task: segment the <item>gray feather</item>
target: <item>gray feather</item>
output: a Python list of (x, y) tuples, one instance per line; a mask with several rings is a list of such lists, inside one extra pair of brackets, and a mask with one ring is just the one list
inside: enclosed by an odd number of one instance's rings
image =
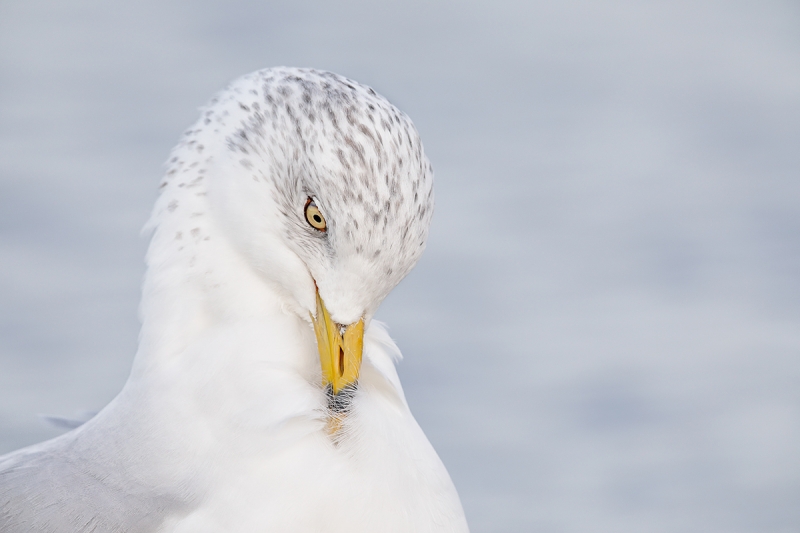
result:
[(176, 499), (161, 493), (153, 487), (140, 486), (133, 478), (114, 468), (99, 457), (86, 457), (85, 451), (75, 446), (75, 431), (49, 441), (23, 449), (0, 458), (0, 530), (4, 533), (145, 533), (155, 531), (167, 516), (183, 507)]

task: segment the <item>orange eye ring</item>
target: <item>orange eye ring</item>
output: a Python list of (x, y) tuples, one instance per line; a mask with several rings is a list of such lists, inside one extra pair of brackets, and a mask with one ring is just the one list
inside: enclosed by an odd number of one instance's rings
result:
[(325, 219), (315, 202), (312, 198), (308, 198), (304, 210), (305, 217), (308, 223), (316, 230), (324, 232), (327, 230), (327, 224)]

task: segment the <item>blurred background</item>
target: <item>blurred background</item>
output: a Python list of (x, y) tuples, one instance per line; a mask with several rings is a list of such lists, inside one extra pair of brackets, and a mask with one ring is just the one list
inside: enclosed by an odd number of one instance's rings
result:
[(77, 0), (0, 1), (0, 453), (60, 434), (40, 413), (70, 417), (101, 408), (122, 388), (138, 342), (137, 309), (146, 243), (138, 234), (149, 213), (168, 152), (208, 98), (238, 75), (272, 65), (305, 66), (331, 70), (372, 86), (413, 117), (437, 173), (437, 210), (428, 249), (417, 269), (388, 298), (380, 312), (406, 356), (399, 368), (411, 407), (453, 476), (474, 532), (798, 532), (800, 528), (800, 7), (796, 1), (419, 1)]

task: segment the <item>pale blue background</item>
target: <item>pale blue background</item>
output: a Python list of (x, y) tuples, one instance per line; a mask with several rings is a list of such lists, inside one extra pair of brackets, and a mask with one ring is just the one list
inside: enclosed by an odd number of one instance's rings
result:
[(797, 2), (679, 1), (420, 2), (175, 0), (78, 1), (4, 0), (0, 2), (0, 452), (57, 435), (36, 414), (72, 415), (102, 407), (121, 388), (134, 353), (138, 326), (136, 315), (145, 243), (140, 237), (168, 151), (203, 103), (232, 78), (258, 68), (279, 65), (311, 66), (335, 71), (376, 88), (414, 118), (437, 173), (437, 211), (427, 254), (380, 310), (407, 357), (400, 370), (411, 406), (453, 475), (474, 532), (722, 532), (784, 533), (800, 531), (800, 6)]

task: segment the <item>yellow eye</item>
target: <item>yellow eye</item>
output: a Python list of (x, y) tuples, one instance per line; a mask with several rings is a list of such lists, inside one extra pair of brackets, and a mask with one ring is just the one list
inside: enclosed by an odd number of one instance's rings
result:
[(327, 227), (325, 219), (316, 205), (314, 201), (309, 197), (305, 206), (305, 217), (309, 224), (314, 228), (320, 231), (326, 231)]

